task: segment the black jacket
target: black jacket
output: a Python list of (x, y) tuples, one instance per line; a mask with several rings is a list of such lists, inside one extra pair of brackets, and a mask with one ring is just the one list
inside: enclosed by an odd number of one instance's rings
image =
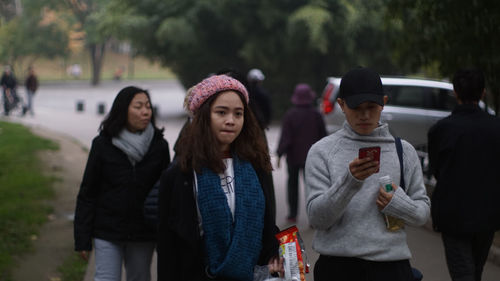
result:
[(270, 97), (266, 90), (259, 85), (255, 82), (249, 84), (248, 88), (249, 94), (249, 100), (250, 98), (249, 106), (256, 118), (258, 122), (261, 129), (263, 130), (267, 129), (271, 122), (272, 114), (272, 109)]
[(160, 176), (162, 171), (169, 165), (170, 159), (168, 144), (161, 132), (156, 131), (148, 151), (142, 160), (133, 166), (124, 152), (112, 144), (111, 139), (102, 134), (94, 138), (78, 196), (76, 207), (74, 227), (75, 251), (91, 250), (93, 237), (113, 241), (154, 241), (156, 237), (156, 230), (154, 226), (145, 223), (143, 209), (146, 196)]
[(500, 119), (481, 110), (478, 106), (468, 105), (458, 105), (450, 116), (441, 120), (431, 128), (428, 134), (429, 157), (431, 170), (438, 181), (432, 197), (431, 213), (435, 230), (450, 234), (464, 234), (477, 232), (492, 231), (500, 229), (500, 182)]
[[(193, 173), (183, 173), (174, 161), (169, 169), (162, 174), (160, 187), (159, 202), (159, 216), (158, 261), (158, 281), (172, 280), (181, 281), (195, 281), (206, 280), (203, 239), (200, 234), (199, 223), (196, 203), (194, 195), (193, 184), (194, 177)], [(266, 206), (261, 255), (258, 261), (258, 265), (266, 265), (271, 257), (278, 255), (278, 241), (274, 235), (280, 230), (276, 227), (274, 218), (270, 209), (271, 204), (271, 188), (264, 182), (265, 173), (256, 170), (266, 199)]]
[(0, 82), (1, 86), (5, 89), (6, 88), (11, 89), (15, 89), (17, 85), (17, 83), (16, 79), (12, 73), (8, 75), (7, 75), (4, 73), (1, 78)]
[(301, 166), (305, 165), (307, 154), (311, 146), (322, 138), (326, 136), (327, 134), (323, 118), (316, 108), (311, 105), (305, 106), (295, 106), (287, 111), (283, 118), (282, 125), (281, 134), (278, 146), (277, 153), (279, 157), (286, 154), (287, 164), (290, 166)]

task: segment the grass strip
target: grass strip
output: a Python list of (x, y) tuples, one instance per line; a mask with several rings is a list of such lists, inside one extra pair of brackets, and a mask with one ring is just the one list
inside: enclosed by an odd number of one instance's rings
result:
[(0, 121), (0, 280), (10, 280), (11, 268), (15, 265), (12, 257), (28, 252), (32, 249), (32, 237), (37, 236), (41, 225), (47, 221), (47, 215), (52, 211), (46, 201), (54, 196), (52, 185), (54, 178), (44, 175), (41, 168), (43, 163), (37, 158), (37, 150), (58, 150), (58, 145), (51, 141), (34, 135), (25, 126)]
[(87, 268), (88, 262), (82, 259), (79, 253), (74, 252), (66, 258), (62, 265), (58, 267), (58, 270), (61, 274), (61, 281), (81, 281), (85, 274)]

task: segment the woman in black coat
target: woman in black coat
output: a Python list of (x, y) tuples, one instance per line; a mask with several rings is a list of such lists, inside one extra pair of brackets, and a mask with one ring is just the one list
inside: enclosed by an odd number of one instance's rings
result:
[(145, 198), (163, 171), (170, 163), (169, 147), (161, 131), (155, 125), (149, 92), (135, 87), (126, 87), (120, 91), (114, 101), (110, 112), (100, 126), (100, 134), (93, 141), (77, 200), (74, 227), (75, 248), (86, 260), (92, 248), (92, 239), (94, 243), (96, 265), (95, 280), (121, 280), (121, 269), (124, 262), (128, 280), (138, 280), (149, 281), (151, 260), (156, 243), (156, 227), (145, 222), (143, 209)]
[(235, 79), (225, 75), (215, 75), (200, 82), (192, 89), (187, 98), (187, 106), (193, 117), (192, 121), (179, 141), (180, 145), (178, 155), (169, 169), (163, 173), (160, 183), (159, 208), (158, 280), (194, 281), (205, 280), (229, 280), (252, 281), (255, 266), (262, 266), (272, 274), (283, 271), (282, 259), (278, 259), (278, 240), (274, 237), (278, 230), (275, 224), (272, 208), (273, 202), (272, 190), (264, 179), (272, 170), (269, 153), (257, 121), (248, 108), (248, 93), (244, 86)]

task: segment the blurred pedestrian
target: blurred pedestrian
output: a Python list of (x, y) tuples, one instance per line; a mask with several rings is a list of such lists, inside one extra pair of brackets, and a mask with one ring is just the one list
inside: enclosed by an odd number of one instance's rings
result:
[(11, 70), (10, 66), (6, 66), (3, 73), (0, 82), (3, 90), (4, 116), (8, 116), (10, 111), (19, 101), (16, 91), (17, 81), (14, 75)]
[(268, 128), (271, 122), (272, 114), (272, 109), (270, 97), (268, 92), (263, 86), (263, 81), (265, 80), (265, 76), (261, 70), (253, 68), (249, 71), (247, 75), (248, 88), (250, 100), (249, 105), (251, 109), (256, 117), (262, 130), (264, 130)]
[(82, 69), (80, 65), (81, 64), (76, 63), (74, 64), (72, 64), (68, 69), (68, 73), (74, 78), (79, 79), (82, 73)]
[[(308, 153), (305, 170), (306, 182), (306, 209), (311, 226), (316, 230), (312, 248), (320, 254), (314, 269), (314, 277), (316, 281), (331, 280), (370, 281), (388, 280), (413, 281), (414, 277), (409, 261), (411, 254), (407, 244), (404, 224), (419, 226), (424, 224), (428, 219), (430, 208), (430, 201), (426, 194), (419, 158), (414, 148), (406, 141), (399, 141), (392, 136), (386, 123), (380, 123), (380, 115), (389, 97), (384, 94), (380, 77), (375, 71), (365, 68), (355, 68), (342, 77), (337, 101), (345, 115), (346, 121), (341, 129), (315, 143)], [(380, 162), (375, 159), (376, 152), (365, 157), (359, 155), (360, 148), (370, 147), (372, 152), (381, 149)], [(390, 182), (383, 186), (379, 181), (382, 176), (390, 176)], [(385, 218), (390, 218), (398, 223), (393, 225), (387, 224)], [(399, 162), (398, 155), (403, 156)]]
[(456, 72), (453, 79), (453, 86), (458, 104), (449, 116), (437, 122), (428, 132), (428, 141), (430, 168), (437, 181), (432, 198), (432, 216), (433, 226), (436, 231), (441, 232), (449, 272), (452, 280), (477, 281), (481, 280), (482, 272), (496, 231), (500, 229), (500, 205), (497, 201), (500, 197), (500, 163), (498, 159), (500, 155), (500, 119), (489, 114), (479, 107), (479, 101), (485, 96), (485, 81), (483, 73), (476, 69), (461, 69)]
[(184, 99), (183, 106), (186, 110), (187, 112), (187, 116), (185, 121), (182, 127), (174, 144), (173, 148), (174, 152), (174, 156), (173, 161), (177, 158), (179, 151), (180, 153), (180, 146), (181, 148), (182, 144), (180, 141), (184, 136), (192, 120), (192, 116), (190, 111), (188, 109), (187, 110), (190, 97), (191, 97), (192, 91), (195, 87), (190, 87), (186, 92)]
[(157, 228), (145, 221), (143, 209), (146, 197), (163, 171), (169, 164), (170, 160), (168, 143), (163, 137), (162, 131), (156, 127), (149, 93), (145, 90), (130, 86), (122, 89), (115, 98), (110, 112), (101, 124), (100, 133), (93, 141), (77, 199), (74, 227), (75, 250), (81, 252), (82, 256), (87, 260), (93, 239), (95, 252), (95, 280), (121, 280), (122, 264), (124, 264), (128, 280), (136, 280), (149, 281), (151, 262), (156, 243)]
[(113, 75), (113, 80), (116, 81), (121, 81), (123, 75), (125, 70), (125, 67), (123, 66), (119, 66), (115, 71)]
[(23, 113), (24, 115), (27, 111), (28, 112), (33, 116), (34, 115), (33, 104), (33, 98), (39, 86), (38, 79), (32, 66), (30, 66), (28, 70), (28, 76), (25, 81), (25, 85), (27, 92), (27, 105), (26, 103), (24, 110), (23, 108)]
[(322, 117), (319, 112), (313, 105), (316, 94), (308, 84), (298, 84), (295, 88), (291, 101), (294, 106), (285, 113), (282, 123), (282, 127), (277, 152), (278, 157), (277, 166), (280, 167), (280, 160), (283, 155), (286, 155), (288, 175), (287, 194), (289, 208), (289, 212), (287, 218), (290, 222), (296, 222), (298, 209), (299, 185), (299, 171), (303, 174), (307, 154), (311, 146), (326, 135), (325, 125)]
[(270, 207), (270, 187), (261, 179), (272, 170), (268, 149), (261, 135), (261, 131), (255, 118), (248, 108), (249, 97), (246, 88), (237, 80), (226, 75), (214, 75), (195, 85), (188, 100), (187, 106), (193, 118), (182, 137), (177, 158), (161, 178), (159, 206), (160, 212), (158, 251), (158, 280), (196, 281), (201, 280), (232, 280), (253, 281), (254, 266), (259, 265), (269, 269), (270, 273), (282, 271), (282, 259), (278, 259), (278, 242), (274, 235), (278, 232)]

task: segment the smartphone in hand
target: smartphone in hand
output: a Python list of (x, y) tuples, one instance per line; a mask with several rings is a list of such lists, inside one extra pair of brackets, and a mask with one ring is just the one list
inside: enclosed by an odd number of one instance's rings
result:
[[(371, 157), (373, 161), (376, 161), (380, 163), (380, 158), (381, 148), (378, 146), (374, 147), (368, 147), (360, 148), (359, 150), (359, 154), (358, 158), (361, 159), (368, 157)], [(376, 172), (377, 173), (379, 172), (379, 168)]]

